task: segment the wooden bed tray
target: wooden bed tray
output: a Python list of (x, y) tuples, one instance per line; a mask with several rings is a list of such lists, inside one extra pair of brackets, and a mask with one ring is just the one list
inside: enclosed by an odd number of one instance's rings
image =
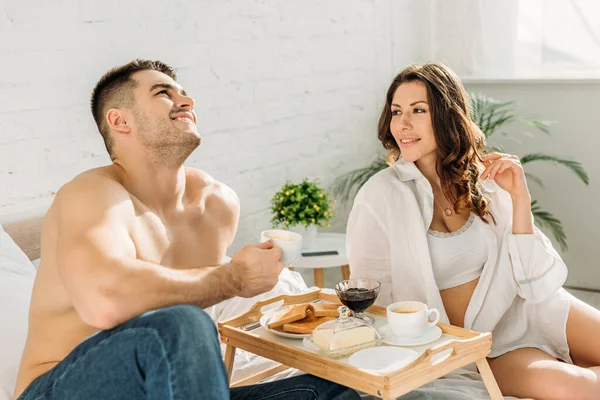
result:
[[(503, 398), (485, 357), (490, 353), (492, 341), (491, 333), (481, 333), (441, 323), (437, 324), (444, 332), (441, 338), (431, 344), (411, 348), (421, 353), (420, 357), (409, 365), (397, 371), (382, 375), (358, 369), (348, 364), (347, 359), (333, 359), (325, 357), (303, 346), (302, 340), (285, 338), (275, 335), (261, 327), (248, 331), (241, 329), (246, 325), (260, 320), (263, 306), (283, 301), (283, 305), (320, 301), (341, 304), (336, 295), (318, 291), (298, 295), (281, 295), (258, 302), (247, 312), (218, 324), (221, 341), (226, 344), (225, 364), (230, 378), (232, 372), (236, 347), (283, 364), (232, 385), (234, 386), (256, 382), (291, 367), (384, 399), (394, 399), (455, 370), (475, 362), (492, 400), (499, 400)], [(386, 320), (386, 309), (376, 305), (368, 308), (367, 313), (376, 319), (375, 327), (381, 326)]]

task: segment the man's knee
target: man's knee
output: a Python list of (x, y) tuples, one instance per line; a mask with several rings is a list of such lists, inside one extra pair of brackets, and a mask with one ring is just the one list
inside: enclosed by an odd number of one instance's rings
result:
[(198, 338), (217, 338), (217, 332), (215, 324), (208, 314), (201, 309), (197, 307), (189, 305), (177, 305), (148, 312), (139, 317), (144, 325), (155, 328), (160, 332), (164, 332), (171, 336), (192, 336)]

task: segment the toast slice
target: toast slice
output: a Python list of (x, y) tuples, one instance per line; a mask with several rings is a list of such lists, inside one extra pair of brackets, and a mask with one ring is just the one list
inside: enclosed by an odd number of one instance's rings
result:
[(315, 328), (323, 323), (336, 319), (333, 317), (316, 317), (311, 315), (311, 316), (304, 318), (304, 319), (284, 324), (283, 329), (285, 332), (303, 334), (308, 334), (312, 333)]
[(270, 329), (281, 327), (286, 324), (292, 322), (304, 319), (310, 314), (312, 315), (313, 311), (312, 305), (308, 304), (295, 304), (297, 305), (292, 305), (282, 310), (275, 312), (268, 321), (267, 326)]
[(317, 303), (312, 305), (314, 312), (315, 317), (338, 317), (339, 315), (338, 308), (341, 306), (338, 304), (331, 304)]

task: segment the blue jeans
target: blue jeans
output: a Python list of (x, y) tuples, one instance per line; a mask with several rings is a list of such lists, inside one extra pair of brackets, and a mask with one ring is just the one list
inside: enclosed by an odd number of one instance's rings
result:
[(216, 328), (209, 316), (198, 307), (179, 305), (146, 313), (110, 330), (101, 331), (88, 338), (74, 349), (70, 354), (50, 371), (36, 379), (20, 396), (18, 400), (135, 400), (139, 399), (158, 400), (225, 399), (243, 400), (252, 399), (330, 399), (343, 400), (361, 398), (355, 391), (311, 375), (304, 375), (274, 382), (229, 389), (226, 371), (221, 355)]

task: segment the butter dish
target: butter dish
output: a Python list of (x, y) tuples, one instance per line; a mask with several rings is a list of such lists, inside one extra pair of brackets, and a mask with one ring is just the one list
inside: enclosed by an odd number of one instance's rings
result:
[(382, 338), (375, 328), (361, 320), (350, 316), (351, 311), (345, 306), (338, 306), (339, 317), (337, 319), (323, 323), (315, 328), (310, 336), (303, 339), (304, 346), (320, 354), (330, 358), (341, 358), (346, 357), (359, 350), (379, 345), (382, 343)]

